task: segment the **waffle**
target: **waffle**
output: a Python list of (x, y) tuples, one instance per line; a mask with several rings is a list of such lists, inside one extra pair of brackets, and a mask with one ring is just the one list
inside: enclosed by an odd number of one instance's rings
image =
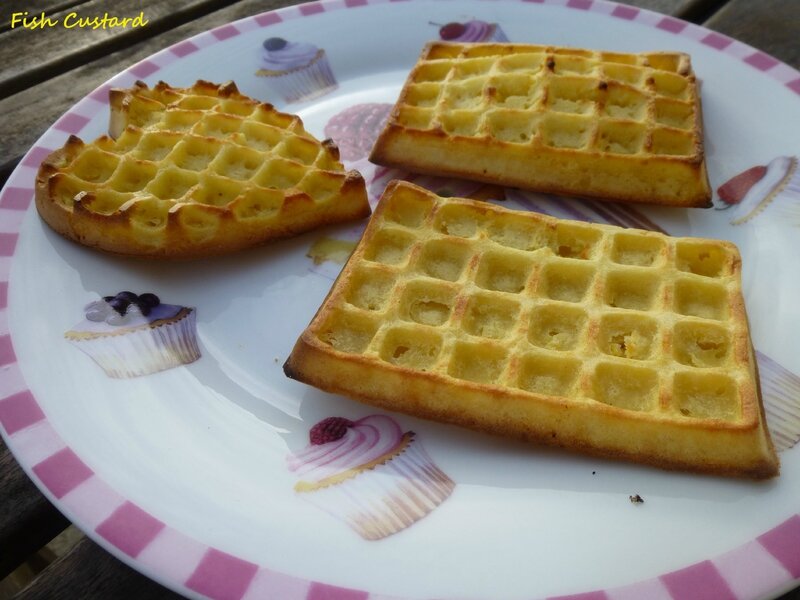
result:
[(394, 182), (388, 186), (363, 237), (321, 308), (298, 340), (284, 368), (289, 377), (384, 408), (487, 432), (665, 468), (759, 478), (777, 475), (778, 462), (764, 419), (741, 287), (741, 260), (735, 245), (723, 241), (670, 237), (652, 232), (561, 220), (535, 213), (514, 211), (469, 199), (441, 198), (413, 184)]
[(365, 217), (370, 213), (363, 179), (357, 172), (345, 172), (335, 145), (329, 141), (320, 142), (306, 132), (300, 119), (240, 94), (233, 83), (218, 85), (200, 81), (188, 88), (173, 88), (162, 82), (151, 89), (139, 81), (132, 89), (110, 91), (111, 115), (109, 134), (87, 144), (73, 136), (41, 164), (36, 183), (36, 205), (43, 219), (58, 233), (85, 245), (124, 255), (176, 258), (192, 258), (225, 253), (303, 232), (326, 224)]
[(679, 53), (627, 54), (520, 44), (464, 44), (436, 42), (427, 45), (409, 76), (388, 121), (371, 152), (372, 162), (437, 175), (460, 177), (538, 191), (622, 201), (693, 207), (711, 207), (711, 193), (704, 160), (700, 99), (688, 55)]

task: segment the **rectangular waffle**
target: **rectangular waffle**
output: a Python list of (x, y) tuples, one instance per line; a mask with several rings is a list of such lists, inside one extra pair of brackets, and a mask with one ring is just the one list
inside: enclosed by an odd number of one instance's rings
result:
[(331, 140), (320, 142), (307, 132), (299, 118), (240, 94), (233, 83), (221, 85), (200, 81), (188, 88), (174, 88), (160, 81), (152, 90), (139, 81), (132, 89), (115, 89), (110, 92), (111, 114), (109, 134), (87, 144), (74, 136), (42, 163), (37, 177), (36, 204), (43, 219), (59, 233), (83, 244), (119, 254), (172, 258), (193, 258), (229, 252), (313, 229), (323, 225), (366, 217), (370, 212), (363, 178), (354, 171), (346, 172)]
[(711, 194), (704, 159), (700, 98), (688, 55), (680, 53), (654, 53), (628, 54), (521, 44), (467, 44), (434, 42), (427, 45), (409, 75), (396, 104), (371, 153), (371, 162), (436, 175), (453, 176), (533, 190), (603, 199), (692, 207), (711, 207)]
[(561, 220), (535, 213), (513, 211), (479, 201), (439, 197), (413, 184), (394, 182), (388, 186), (360, 242), (321, 308), (298, 340), (284, 367), (289, 377), (384, 408), (493, 433), (661, 467), (757, 478), (777, 475), (778, 461), (765, 423), (741, 287), (741, 258), (733, 243), (715, 240), (669, 237), (658, 233)]

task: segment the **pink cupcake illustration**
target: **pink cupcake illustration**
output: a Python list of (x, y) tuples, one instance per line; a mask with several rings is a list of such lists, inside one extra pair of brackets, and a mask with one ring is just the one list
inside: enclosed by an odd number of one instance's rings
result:
[(65, 333), (65, 339), (89, 356), (112, 378), (130, 378), (149, 374), (191, 363), (201, 358), (196, 336), (196, 314), (193, 308), (161, 303), (158, 297), (153, 293), (136, 294), (126, 290), (113, 296), (106, 296), (99, 300), (91, 302), (85, 307), (85, 319)]
[(326, 125), (324, 131), (325, 136), (332, 139), (339, 148), (341, 159), (349, 161), (355, 161), (366, 158), (369, 154), (391, 111), (393, 105), (385, 103), (364, 103), (351, 106), (333, 116)]
[(768, 211), (778, 218), (787, 217), (796, 221), (800, 218), (800, 175), (797, 157), (779, 156), (765, 165), (755, 166), (735, 176), (718, 188), (717, 193), (719, 199), (716, 203), (717, 209), (729, 209), (731, 217), (731, 224), (738, 225), (750, 222), (759, 215)]
[(365, 540), (378, 540), (406, 529), (427, 515), (449, 497), (455, 486), (454, 482), (434, 464), (412, 431), (404, 432), (393, 418), (382, 415), (372, 415), (355, 421), (339, 417), (329, 417), (316, 424), (309, 432), (310, 443), (306, 448), (287, 457), (288, 468), (299, 477), (294, 489), (301, 497), (343, 521)]
[(256, 72), (257, 76), (266, 78), (270, 88), (288, 103), (309, 100), (327, 94), (337, 87), (337, 82), (327, 58), (325, 50), (307, 42), (290, 42), (280, 37), (271, 37), (262, 43), (261, 66)]
[(440, 26), (439, 31), (440, 39), (450, 42), (465, 43), (490, 42), (509, 42), (508, 38), (498, 23), (488, 23), (481, 20), (473, 19), (465, 22), (451, 22)]

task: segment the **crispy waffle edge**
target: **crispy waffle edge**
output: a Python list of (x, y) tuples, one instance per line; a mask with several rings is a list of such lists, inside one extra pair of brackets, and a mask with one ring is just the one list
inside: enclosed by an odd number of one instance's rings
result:
[[(712, 195), (705, 158), (700, 83), (695, 80), (688, 54), (680, 53), (684, 58), (679, 72), (696, 84), (695, 105), (697, 138), (693, 157), (690, 161), (666, 155), (638, 160), (626, 155), (588, 156), (583, 152), (568, 148), (540, 148), (536, 154), (512, 147), (507, 143), (493, 139), (484, 140), (448, 134), (441, 128), (425, 131), (408, 129), (395, 123), (411, 80), (411, 75), (406, 81), (385, 125), (374, 144), (369, 158), (371, 162), (392, 168), (405, 169), (430, 175), (463, 178), (498, 185), (505, 185), (540, 192), (602, 200), (693, 208), (712, 208)], [(673, 194), (644, 194), (618, 189), (611, 190), (589, 189), (571, 184), (566, 176), (563, 184), (532, 181), (524, 172), (550, 167), (546, 163), (553, 159), (564, 164), (577, 161), (589, 170), (601, 160), (609, 164), (616, 163), (626, 169), (647, 169), (655, 162), (682, 170), (682, 176), (696, 188), (694, 193), (678, 198)], [(512, 158), (517, 164), (517, 174), (506, 173), (498, 174), (463, 166), (481, 164), (486, 152), (494, 150)], [(464, 44), (442, 41), (435, 41), (425, 44), (411, 72), (428, 56), (434, 47), (478, 45), (509, 47), (526, 45), (508, 43)], [(419, 158), (427, 154), (437, 156), (458, 156), (458, 161), (435, 161)]]
[[(750, 435), (759, 446), (761, 457), (747, 465), (723, 464), (710, 459), (704, 461), (684, 460), (677, 455), (599, 447), (571, 433), (558, 432), (557, 423), (577, 419), (590, 425), (596, 421), (616, 429), (618, 435), (624, 435), (627, 422), (638, 421), (655, 436), (660, 428), (645, 415), (627, 413), (620, 423), (619, 409), (599, 403), (592, 406), (589, 418), (581, 414), (584, 410), (570, 405), (565, 399), (531, 392), (497, 388), (491, 385), (469, 381), (459, 381), (456, 389), (452, 389), (449, 378), (436, 373), (420, 372), (406, 367), (384, 363), (377, 365), (370, 358), (336, 350), (314, 336), (314, 328), (326, 318), (328, 300), (343, 293), (339, 282), (349, 277), (374, 229), (373, 225), (381, 217), (384, 204), (380, 202), (361, 241), (308, 326), (299, 337), (283, 367), (286, 376), (329, 392), (344, 395), (360, 402), (386, 409), (488, 433), (561, 448), (582, 454), (624, 460), (668, 470), (679, 470), (706, 474), (758, 479), (769, 479), (779, 474), (779, 462), (767, 429), (758, 381), (758, 375), (749, 338), (736, 352), (745, 352), (753, 377), (754, 389), (748, 391), (746, 422), (737, 424), (718, 422), (727, 432), (720, 434), (719, 429), (696, 423), (670, 423), (668, 427), (686, 430), (690, 435), (719, 434), (718, 444), (727, 444), (725, 436)], [(535, 423), (532, 427), (510, 419), (507, 410), (513, 411), (513, 404), (534, 401), (542, 407), (545, 424)], [(483, 403), (490, 421), (477, 419), (458, 408), (458, 400), (465, 397), (469, 404)], [(740, 298), (733, 310), (746, 319), (743, 302)], [(393, 182), (387, 188), (386, 195), (397, 185), (416, 187), (412, 184)], [(402, 390), (402, 394), (386, 394), (385, 389)]]
[[(371, 212), (362, 175), (354, 170), (343, 172), (345, 179), (339, 194), (346, 202), (335, 202), (325, 210), (313, 210), (314, 202), (305, 192), (297, 190), (287, 195), (278, 220), (270, 225), (270, 234), (264, 235), (263, 226), (242, 225), (228, 208), (203, 204), (183, 204), (170, 210), (161, 242), (156, 245), (142, 241), (132, 232), (128, 216), (122, 208), (109, 215), (101, 215), (85, 208), (82, 203), (92, 201), (92, 190), (86, 190), (76, 195), (72, 207), (65, 206), (56, 199), (53, 191), (62, 166), (72, 161), (86, 144), (78, 136), (70, 135), (63, 147), (54, 151), (42, 161), (35, 179), (35, 203), (42, 220), (56, 232), (73, 242), (112, 254), (142, 258), (188, 260), (227, 254), (310, 231), (327, 225), (366, 218)], [(182, 215), (189, 205), (191, 210), (211, 214), (220, 220), (215, 234), (207, 239), (189, 240), (183, 234)], [(119, 135), (124, 130), (121, 113), (130, 93), (148, 89), (142, 81), (136, 81), (130, 89), (112, 89), (109, 93), (111, 108), (109, 132)], [(199, 79), (195, 86), (218, 92), (220, 97), (246, 99), (273, 109), (272, 105), (261, 103), (239, 93), (233, 81), (218, 85)], [(339, 161), (339, 149), (331, 139), (316, 140), (335, 161)], [(159, 82), (153, 89), (170, 88), (165, 82)], [(303, 123), (296, 115), (292, 115), (301, 128)], [(351, 206), (346, 210), (341, 208), (345, 203)], [(99, 141), (110, 136), (100, 136)]]

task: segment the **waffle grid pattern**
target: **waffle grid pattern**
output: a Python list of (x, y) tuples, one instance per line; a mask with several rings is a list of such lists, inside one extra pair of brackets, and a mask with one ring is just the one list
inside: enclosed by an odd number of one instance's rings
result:
[(696, 89), (688, 55), (678, 53), (626, 54), (541, 46), (465, 45), (439, 45), (433, 45), (411, 74), (396, 119), (403, 126), (415, 129), (443, 128), (448, 134), (470, 137), (478, 136), (520, 144), (532, 144), (536, 138), (545, 146), (620, 154), (680, 156), (696, 161), (702, 145), (697, 133)]
[(705, 168), (700, 101), (688, 54), (661, 52), (633, 54), (518, 44), (461, 44), (438, 42), (427, 45), (407, 79), (387, 123), (372, 150), (372, 162), (440, 175), (449, 175), (535, 190), (612, 200), (698, 207), (710, 206), (711, 193)]
[[(104, 218), (123, 214), (129, 219), (134, 236), (157, 245), (168, 227), (171, 215), (177, 214), (181, 231), (192, 241), (201, 242), (214, 236), (224, 218), (242, 226), (244, 236), (261, 241), (320, 224), (305, 215), (316, 213), (336, 220), (369, 214), (362, 178), (353, 172), (345, 172), (334, 144), (316, 140), (306, 132), (300, 119), (240, 94), (233, 84), (217, 85), (201, 81), (189, 88), (175, 89), (161, 82), (152, 89), (140, 83), (130, 90), (112, 90), (110, 134), (88, 145), (73, 137), (50, 164), (51, 171), (44, 173), (52, 201), (65, 210)], [(287, 223), (287, 216), (300, 223)]]
[(707, 240), (674, 239), (660, 234), (556, 220), (532, 213), (518, 213), (461, 200), (434, 201), (430, 195), (401, 186), (379, 208), (355, 261), (331, 298), (314, 335), (337, 350), (413, 370), (436, 373), (451, 379), (565, 398), (574, 403), (597, 402), (667, 420), (715, 421), (719, 427), (744, 425), (755, 418), (756, 394), (747, 352), (749, 342), (738, 285), (740, 258), (732, 244)]

